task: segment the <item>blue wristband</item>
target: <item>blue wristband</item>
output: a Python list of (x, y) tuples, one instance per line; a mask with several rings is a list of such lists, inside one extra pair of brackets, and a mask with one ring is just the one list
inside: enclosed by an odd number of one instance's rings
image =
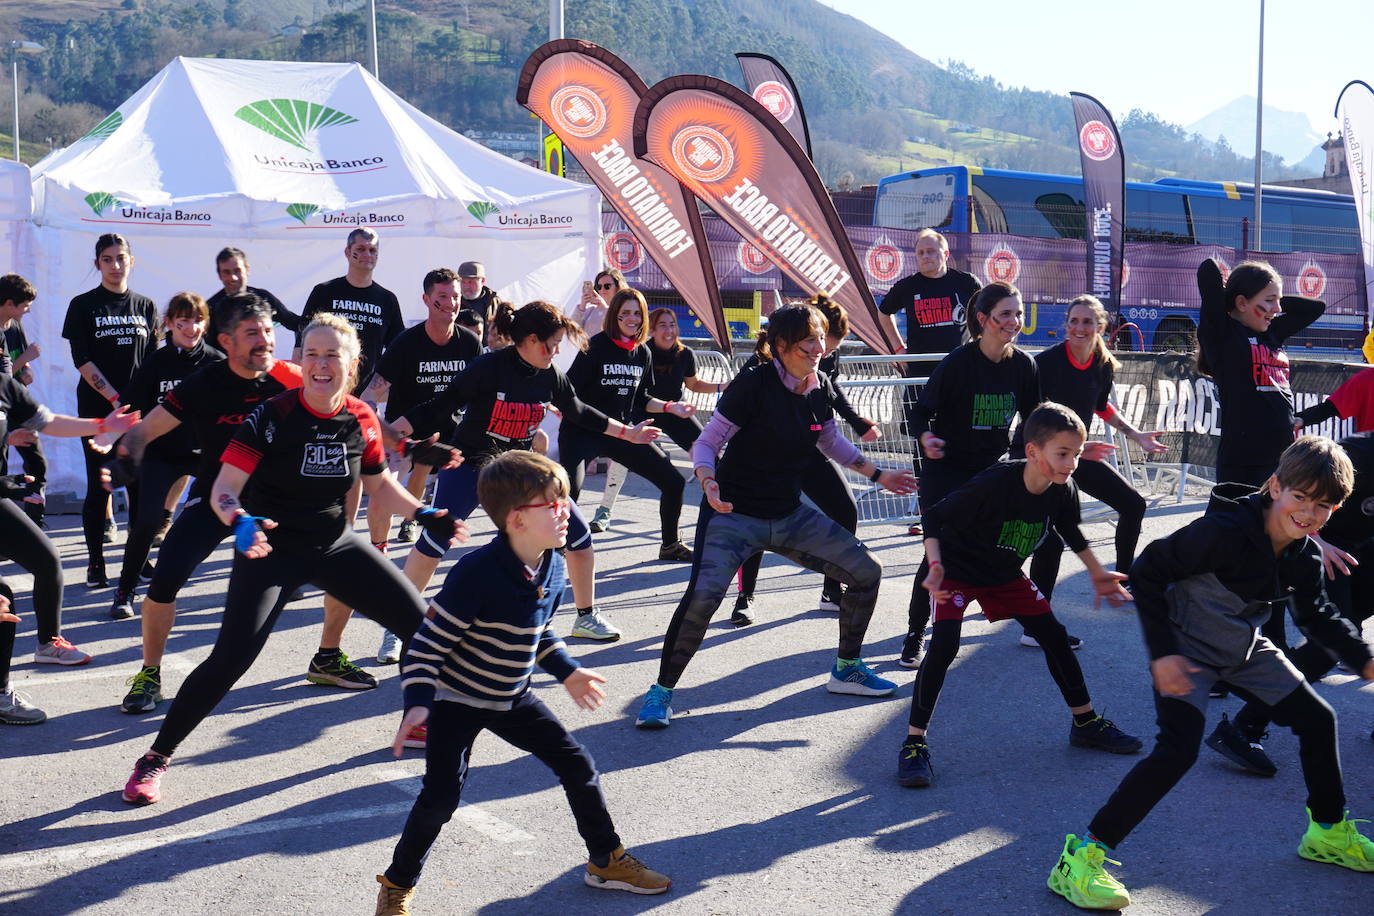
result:
[(264, 518), (245, 514), (237, 517), (233, 527), (234, 529), (235, 547), (240, 552), (246, 553), (254, 544), (256, 534), (261, 528), (260, 523)]

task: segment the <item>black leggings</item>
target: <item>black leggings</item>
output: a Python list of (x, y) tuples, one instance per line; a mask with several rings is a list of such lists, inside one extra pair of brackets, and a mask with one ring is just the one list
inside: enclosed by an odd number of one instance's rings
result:
[[(948, 495), (961, 487), (989, 466), (973, 467), (951, 463), (946, 459), (921, 461), (919, 505), (923, 515)], [(927, 559), (923, 556), (914, 580), (908, 613), (908, 634), (923, 634), (931, 619), (930, 594), (922, 586), (928, 570)]]
[[(102, 487), (99, 470), (109, 455), (99, 453), (91, 448), (92, 438), (86, 437), (81, 439), (86, 476), (86, 492), (82, 509), (82, 526), (88, 557), (88, 564), (103, 572), (105, 568), (104, 549), (104, 530), (107, 508), (111, 494)], [(139, 486), (138, 481), (131, 481), (126, 486), (130, 527), (137, 522)]]
[(594, 458), (607, 457), (646, 479), (660, 490), (660, 518), (662, 543), (666, 546), (677, 543), (679, 539), (678, 525), (682, 506), (685, 481), (661, 447), (655, 443), (640, 445), (610, 436), (586, 431), (569, 423), (562, 423), (559, 434), (559, 458), (571, 481), (571, 497), (574, 501), (578, 498), (585, 479), (585, 463)]
[(187, 502), (165, 537), (147, 594), (147, 599), (160, 603), (174, 603), (180, 590), (205, 560), (231, 534), (232, 529), (222, 523), (209, 507), (207, 498), (194, 497)]
[[(1149, 814), (1195, 762), (1204, 732), (1205, 712), (1185, 700), (1155, 694), (1159, 730), (1153, 750), (1128, 773), (1104, 806), (1097, 812), (1089, 828), (1094, 837), (1115, 848)], [(1293, 730), (1300, 742), (1300, 756), (1307, 793), (1307, 805), (1315, 822), (1333, 823), (1343, 820), (1345, 800), (1337, 743), (1336, 717), (1332, 709), (1315, 693), (1309, 684), (1304, 683), (1270, 709), (1274, 721)]]
[(118, 587), (122, 591), (132, 594), (138, 583), (140, 573), (150, 554), (152, 543), (163, 521), (167, 496), (178, 479), (195, 473), (196, 460), (190, 457), (177, 461), (169, 461), (146, 455), (140, 467), (139, 504), (136, 522), (130, 523)]
[[(39, 643), (46, 643), (60, 635), (63, 582), (60, 558), (52, 542), (16, 504), (9, 500), (0, 500), (0, 552), (33, 576), (33, 601)], [(13, 623), (0, 623), (0, 688), (7, 686), (17, 625)], [(13, 593), (0, 577), (0, 592), (13, 602)]]
[(152, 747), (155, 752), (170, 757), (182, 741), (202, 722), (257, 659), (290, 595), (300, 586), (309, 582), (398, 636), (407, 644), (424, 618), (425, 604), (410, 582), (364, 538), (348, 530), (328, 547), (304, 547), (275, 542), (269, 556), (250, 560), (235, 552), (221, 628), (211, 655), (188, 676), (173, 703)]
[[(1072, 477), (1081, 491), (1098, 499), (1118, 513), (1115, 541), (1117, 572), (1128, 572), (1133, 562), (1146, 508), (1145, 499), (1110, 465), (1102, 461), (1082, 460)], [(1063, 540), (1051, 525), (1047, 530), (1045, 539), (1032, 555), (1029, 577), (1047, 600), (1051, 599), (1058, 575), (1064, 547)]]
[[(1069, 645), (1067, 632), (1053, 613), (1013, 617), (1041, 646), (1050, 672), (1066, 703), (1071, 708), (1086, 705), (1090, 702), (1082, 671)], [(932, 716), (949, 667), (958, 653), (962, 619), (935, 621), (928, 651), (919, 669), (913, 691), (913, 699), (909, 722), (912, 727), (926, 729)]]
[[(858, 509), (850, 487), (839, 467), (817, 450), (804, 473), (801, 486), (802, 493), (812, 500), (822, 513), (852, 533), (857, 531)], [(741, 596), (750, 597), (754, 595), (763, 555), (761, 550), (744, 562), (740, 568), (739, 591)], [(826, 576), (823, 585), (823, 594), (832, 597), (840, 595), (839, 580)]]

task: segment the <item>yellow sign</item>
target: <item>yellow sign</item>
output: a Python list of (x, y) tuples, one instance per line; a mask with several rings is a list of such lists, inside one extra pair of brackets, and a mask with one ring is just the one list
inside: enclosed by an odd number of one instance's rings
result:
[(561, 177), (565, 176), (564, 159), (564, 149), (562, 141), (556, 134), (550, 133), (544, 137), (543, 162), (543, 170)]

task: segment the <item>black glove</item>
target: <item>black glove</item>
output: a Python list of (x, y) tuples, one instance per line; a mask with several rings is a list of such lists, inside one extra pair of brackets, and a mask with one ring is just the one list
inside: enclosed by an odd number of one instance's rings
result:
[(1208, 310), (1210, 305), (1212, 310), (1218, 310), (1223, 314), (1229, 311), (1225, 303), (1225, 285), (1219, 265), (1214, 259), (1208, 258), (1197, 269), (1197, 284), (1200, 295), (1201, 309)]
[(446, 466), (460, 454), (459, 450), (454, 447), (436, 441), (404, 439), (402, 449), (402, 456), (411, 458), (414, 462), (428, 466), (441, 468)]
[(420, 507), (415, 514), (414, 521), (418, 524), (436, 541), (442, 546), (447, 546), (449, 542), (457, 533), (458, 520), (449, 511), (442, 514), (430, 507)]
[(30, 478), (22, 474), (0, 476), (0, 498), (11, 499), (21, 499), (38, 492), (40, 485)]
[(115, 489), (125, 487), (129, 484), (137, 481), (139, 477), (139, 465), (132, 457), (125, 455), (121, 456), (117, 455), (104, 463), (103, 467), (107, 470), (110, 480), (110, 488)]

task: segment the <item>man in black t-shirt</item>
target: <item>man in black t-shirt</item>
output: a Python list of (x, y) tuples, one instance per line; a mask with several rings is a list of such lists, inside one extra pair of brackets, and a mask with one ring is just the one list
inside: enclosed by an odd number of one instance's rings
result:
[[(426, 321), (405, 330), (388, 346), (379, 363), (372, 390), (378, 401), (385, 401), (385, 420), (391, 423), (411, 409), (445, 391), (453, 378), (481, 353), (481, 344), (476, 334), (454, 323), (459, 307), (458, 276), (450, 268), (429, 270), (424, 279), (422, 300), (427, 312)], [(429, 475), (434, 469), (424, 465), (414, 465), (405, 486), (412, 495), (421, 498)], [(386, 543), (390, 528), (390, 515), (368, 514), (371, 542)], [(436, 432), (446, 441), (454, 431), (456, 419), (451, 418), (433, 428), (415, 430), (414, 438), (425, 438)], [(404, 533), (408, 523), (403, 523), (402, 542), (410, 542), (415, 538)]]
[[(967, 340), (966, 321), (967, 308), (981, 285), (972, 275), (948, 266), (949, 250), (945, 236), (932, 229), (923, 229), (917, 236), (915, 251), (918, 273), (900, 279), (883, 299), (879, 309), (886, 315), (905, 314), (907, 322), (906, 337), (906, 352), (948, 354)], [(927, 377), (937, 361), (907, 365), (907, 377)]]
[(225, 247), (216, 255), (216, 269), (222, 288), (206, 300), (211, 316), (206, 339), (212, 343), (218, 340), (218, 333), (232, 333), (232, 329), (223, 326), (221, 319), (227, 298), (245, 291), (257, 296), (270, 306), (273, 322), (293, 332), (299, 331), (301, 318), (289, 310), (270, 291), (248, 285), (249, 267), (246, 255), (242, 250), (234, 247)]
[(349, 321), (358, 333), (361, 349), (358, 378), (352, 394), (360, 397), (367, 388), (383, 350), (405, 327), (397, 297), (390, 291), (373, 281), (373, 276), (379, 257), (380, 239), (375, 231), (360, 226), (349, 233), (344, 253), (348, 263), (348, 269), (345, 275), (314, 287), (301, 314), (293, 360), (299, 362), (301, 349), (301, 334), (317, 312), (332, 312)]
[(466, 261), (459, 265), (458, 273), (461, 297), (460, 310), (475, 316), (487, 327), (491, 326), (499, 296), (491, 289), (485, 285), (486, 275), (485, 268), (480, 262)]

